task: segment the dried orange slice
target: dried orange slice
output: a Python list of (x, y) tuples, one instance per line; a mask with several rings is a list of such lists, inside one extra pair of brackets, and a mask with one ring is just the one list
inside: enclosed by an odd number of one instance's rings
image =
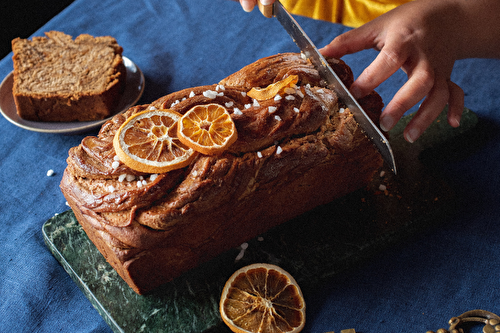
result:
[(289, 75), (284, 79), (277, 82), (273, 83), (262, 89), (260, 88), (253, 88), (246, 94), (250, 97), (260, 101), (269, 99), (273, 98), (278, 94), (285, 90), (287, 88), (293, 87), (298, 81), (298, 75)]
[(184, 114), (179, 121), (178, 130), (177, 134), (180, 140), (187, 146), (197, 151), (207, 155), (211, 155), (219, 153), (223, 151), (236, 141), (237, 137), (237, 133), (235, 125), (227, 109), (221, 105), (212, 103), (205, 105), (197, 105)]
[(225, 284), (220, 301), (220, 312), (223, 320), (233, 332), (243, 333), (270, 332), (296, 333), (301, 331), (305, 323), (305, 304), (301, 290), (294, 278), (286, 271), (275, 265), (259, 263), (244, 267), (235, 272)]
[(196, 155), (195, 151), (182, 143), (177, 136), (177, 124), (182, 115), (172, 110), (152, 110), (138, 113), (129, 118), (123, 123), (114, 136), (113, 144), (116, 154), (124, 164), (134, 170), (147, 173), (162, 173), (183, 167), (188, 165)]

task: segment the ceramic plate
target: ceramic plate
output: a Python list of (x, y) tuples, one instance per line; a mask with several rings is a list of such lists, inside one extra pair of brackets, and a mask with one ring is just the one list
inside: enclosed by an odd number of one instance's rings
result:
[(13, 71), (6, 77), (0, 85), (0, 111), (6, 119), (15, 125), (24, 129), (32, 131), (47, 133), (74, 134), (88, 131), (100, 126), (115, 115), (124, 112), (138, 101), (144, 90), (145, 80), (142, 72), (128, 57), (122, 57), (126, 68), (126, 85), (125, 90), (113, 114), (108, 118), (102, 120), (82, 122), (38, 122), (25, 120), (19, 117), (14, 100), (12, 92), (13, 82)]

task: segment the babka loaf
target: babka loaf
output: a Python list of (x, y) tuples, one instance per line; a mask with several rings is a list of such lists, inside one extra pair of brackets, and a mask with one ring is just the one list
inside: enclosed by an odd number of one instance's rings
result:
[[(367, 185), (383, 163), (379, 153), (333, 91), (321, 86), (321, 79), (312, 65), (298, 54), (286, 53), (261, 59), (214, 85), (190, 88), (167, 95), (148, 105), (135, 106), (104, 124), (97, 137), (85, 137), (79, 146), (71, 148), (61, 184), (62, 191), (86, 233), (107, 260), (134, 291), (141, 294), (175, 278), (190, 269), (296, 216)], [(195, 106), (214, 103), (226, 106), (238, 130), (238, 140), (220, 155), (211, 156), (200, 154), (186, 167), (161, 174), (146, 174), (134, 171), (116, 160), (112, 138), (126, 119), (139, 112), (150, 109), (171, 109), (183, 114)], [(253, 87), (264, 87), (292, 74), (298, 75), (297, 88), (283, 96), (256, 102), (245, 94)], [(375, 120), (380, 114), (383, 104), (378, 94), (373, 93), (360, 102)], [(329, 59), (330, 64), (340, 73), (347, 85), (352, 84), (352, 72), (342, 61)]]
[(46, 32), (46, 37), (34, 37), (30, 40), (17, 38), (12, 41), (13, 59), (14, 66), (13, 77), (13, 94), (19, 116), (24, 119), (34, 121), (59, 122), (88, 121), (104, 119), (112, 115), (123, 92), (126, 80), (126, 71), (122, 57), (122, 49), (113, 37), (93, 37), (84, 33), (75, 39), (70, 36), (58, 31)]

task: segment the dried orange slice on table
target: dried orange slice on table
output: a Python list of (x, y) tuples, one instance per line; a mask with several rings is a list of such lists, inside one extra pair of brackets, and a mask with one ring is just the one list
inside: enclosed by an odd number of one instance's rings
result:
[(235, 125), (227, 109), (221, 105), (212, 103), (205, 105), (197, 105), (184, 114), (179, 121), (178, 131), (177, 135), (184, 144), (201, 153), (208, 155), (218, 154), (228, 148), (231, 144), (235, 142), (237, 138), (237, 133)]
[(290, 75), (285, 78), (269, 85), (265, 88), (253, 88), (246, 94), (250, 97), (260, 101), (269, 99), (274, 98), (278, 94), (282, 93), (284, 91), (288, 88), (293, 88), (298, 81), (298, 75)]
[(138, 113), (127, 119), (118, 130), (114, 137), (113, 144), (116, 154), (124, 164), (134, 170), (147, 173), (163, 173), (186, 166), (192, 161), (196, 154), (194, 150), (182, 143), (177, 136), (177, 124), (182, 115), (172, 110), (152, 110)]
[(305, 323), (305, 304), (301, 290), (294, 278), (287, 272), (278, 266), (259, 263), (244, 267), (234, 273), (226, 283), (221, 296), (220, 305), (220, 312), (223, 320), (233, 332), (244, 333), (264, 333), (271, 332), (296, 333), (301, 331)]

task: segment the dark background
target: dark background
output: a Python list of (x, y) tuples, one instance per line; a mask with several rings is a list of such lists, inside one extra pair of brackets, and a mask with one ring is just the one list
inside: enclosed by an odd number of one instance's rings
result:
[(9, 0), (0, 0), (0, 12), (2, 17), (0, 19), (0, 59), (2, 59), (11, 52), (11, 40), (17, 37), (27, 38), (53, 17), (73, 2), (73, 0)]

